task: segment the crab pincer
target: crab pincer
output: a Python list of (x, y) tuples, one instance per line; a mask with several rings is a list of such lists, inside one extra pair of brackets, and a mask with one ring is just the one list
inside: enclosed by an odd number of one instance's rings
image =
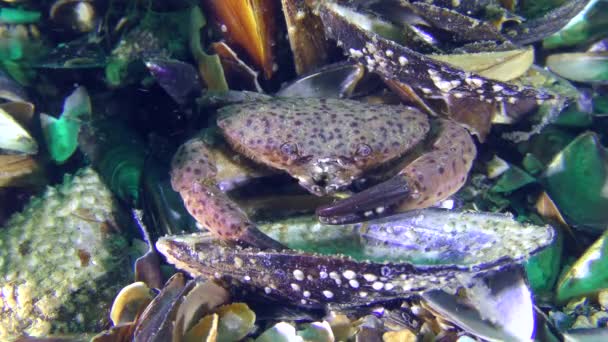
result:
[(172, 162), (171, 181), (173, 189), (179, 192), (189, 213), (200, 223), (207, 227), (210, 231), (223, 240), (234, 241), (243, 244), (257, 247), (263, 249), (284, 249), (281, 244), (259, 231), (243, 211), (218, 186), (216, 180), (217, 170), (212, 155), (203, 141), (195, 138), (183, 144), (176, 153)]
[(392, 213), (425, 208), (445, 199), (460, 189), (465, 182), (476, 154), (476, 147), (469, 133), (461, 126), (451, 121), (445, 120), (437, 120), (434, 128), (435, 136), (430, 148), (423, 154), (408, 164), (397, 174), (386, 181), (371, 187), (348, 198), (318, 209), (317, 214), (323, 223), (340, 224), (360, 221), (379, 216), (385, 216)]

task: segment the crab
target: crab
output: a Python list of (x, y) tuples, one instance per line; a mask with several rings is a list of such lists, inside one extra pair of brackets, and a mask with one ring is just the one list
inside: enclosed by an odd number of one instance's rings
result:
[[(403, 105), (371, 104), (344, 99), (322, 98), (277, 98), (231, 105), (221, 109), (216, 123), (229, 145), (248, 159), (286, 173), (297, 179), (300, 185), (314, 195), (340, 198), (337, 202), (318, 208), (317, 214), (323, 223), (338, 224), (361, 221), (398, 212), (426, 208), (452, 195), (464, 184), (476, 154), (476, 146), (464, 125), (481, 139), (489, 132), (493, 116), (498, 112), (509, 112), (513, 118), (537, 105), (554, 99), (554, 95), (543, 90), (475, 74), (389, 39), (373, 31), (368, 17), (358, 12), (357, 2), (315, 1), (311, 14), (317, 15), (326, 36), (334, 40), (352, 60), (364, 66), (366, 70), (377, 75), (403, 100), (415, 103), (426, 112)], [(187, 209), (202, 225), (208, 228), (219, 238), (263, 248), (283, 247), (259, 231), (243, 210), (222, 191), (217, 179), (218, 169), (211, 151), (202, 139), (193, 139), (181, 146), (174, 158), (171, 171), (173, 188), (181, 194)], [(408, 2), (406, 8), (443, 30), (459, 29), (461, 34), (453, 36), (458, 46), (472, 41), (491, 39), (497, 44), (509, 41), (508, 37), (486, 23), (449, 9), (460, 5), (439, 4), (428, 7), (425, 2)], [(549, 16), (541, 21), (543, 30), (526, 26), (514, 34), (515, 43), (542, 39), (544, 31), (556, 30)], [(362, 179), (375, 181), (378, 173), (383, 180), (357, 193), (352, 185)], [(429, 119), (425, 113), (448, 116), (461, 123), (439, 118)], [(564, 7), (554, 13), (565, 13), (569, 10)], [(289, 32), (304, 32), (305, 28), (294, 29)], [(572, 5), (578, 9), (584, 0)], [(479, 112), (483, 119), (474, 118)], [(444, 26), (453, 21), (459, 24)], [(344, 192), (351, 196), (342, 199)]]
[[(325, 98), (275, 98), (270, 100), (230, 105), (220, 109), (217, 124), (226, 140), (233, 149), (256, 162), (287, 173), (298, 180), (299, 184), (313, 194), (319, 196), (330, 196), (347, 192), (355, 181), (373, 174), (378, 171), (386, 172), (387, 165), (396, 170), (389, 178), (349, 197), (318, 209), (317, 213), (322, 221), (335, 224), (363, 220), (392, 213), (428, 207), (452, 195), (463, 185), (476, 154), (476, 147), (469, 133), (457, 123), (442, 119), (431, 120), (418, 109), (402, 105), (369, 104), (352, 100)], [(234, 241), (262, 248), (280, 248), (277, 242), (264, 235), (238, 206), (218, 187), (217, 167), (209, 147), (203, 139), (195, 138), (186, 142), (178, 149), (172, 161), (171, 180), (172, 186), (181, 196), (189, 213), (200, 223), (221, 239)]]

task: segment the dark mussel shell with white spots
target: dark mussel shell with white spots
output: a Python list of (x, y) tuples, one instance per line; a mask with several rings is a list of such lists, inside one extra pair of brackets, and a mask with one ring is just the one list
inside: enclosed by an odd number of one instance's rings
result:
[(340, 2), (327, 1), (320, 5), (319, 15), (325, 26), (326, 32), (329, 37), (335, 39), (351, 58), (365, 65), (369, 71), (375, 72), (390, 80), (395, 80), (419, 89), (426, 98), (436, 97), (441, 98), (449, 94), (455, 94), (459, 97), (466, 97), (477, 98), (482, 101), (503, 102), (513, 103), (523, 99), (531, 99), (535, 101), (548, 100), (552, 98), (551, 94), (529, 87), (520, 87), (515, 85), (486, 78), (433, 59), (432, 56), (425, 55), (369, 30), (364, 29), (368, 21), (362, 19), (354, 9)]
[(508, 215), (466, 212), (454, 212), (432, 209), (426, 209), (352, 225), (330, 226), (319, 223), (313, 218), (289, 220), (260, 226), (263, 231), (290, 248), (282, 251), (261, 251), (257, 249), (225, 246), (208, 234), (173, 236), (162, 237), (157, 243), (157, 247), (170, 263), (194, 276), (213, 277), (230, 283), (244, 285), (270, 297), (304, 306), (319, 306), (330, 303), (354, 306), (408, 296), (429, 289), (441, 289), (452, 293), (477, 277), (523, 261), (550, 244), (556, 235), (550, 226), (538, 226), (521, 224)]

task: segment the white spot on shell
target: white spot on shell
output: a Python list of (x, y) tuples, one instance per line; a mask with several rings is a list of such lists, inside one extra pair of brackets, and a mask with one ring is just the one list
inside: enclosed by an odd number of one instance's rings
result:
[(304, 292), (303, 290), (303, 295), (305, 298), (309, 298), (311, 294), (309, 291), (305, 290)]
[(334, 295), (333, 292), (329, 291), (330, 290), (325, 290), (322, 292), (325, 297), (329, 299), (333, 298)]
[(402, 66), (403, 66), (407, 65), (409, 61), (408, 60), (406, 57), (402, 56), (401, 55), (398, 59), (399, 64)]
[(264, 288), (264, 290), (266, 294), (270, 294), (272, 290), (271, 288), (267, 286), (267, 287)]
[(357, 280), (353, 279), (352, 279), (350, 280), (349, 281), (349, 285), (353, 288), (358, 288), (359, 286), (359, 282)]
[(384, 288), (384, 283), (376, 281), (372, 284), (372, 288), (377, 291), (378, 291)]
[(368, 42), (367, 44), (366, 42), (366, 47), (370, 54), (372, 54), (376, 52), (376, 48), (372, 43)]
[(300, 281), (304, 280), (305, 276), (303, 272), (300, 270), (297, 269), (293, 271), (293, 275), (296, 280)]
[(342, 273), (343, 277), (349, 280), (354, 279), (356, 277), (356, 273), (354, 271), (350, 270), (347, 270)]
[(328, 276), (327, 272), (323, 271), (320, 271), (319, 274), (320, 279), (326, 279)]
[(364, 279), (369, 282), (373, 282), (377, 280), (379, 278), (376, 275), (368, 273), (367, 273), (363, 275)]
[(476, 88), (481, 87), (483, 84), (483, 80), (478, 78), (468, 77), (469, 78), (465, 78), (465, 82), (470, 86)]
[(299, 285), (294, 283), (292, 283), (290, 284), (292, 289), (295, 291), (300, 291), (300, 289), (301, 289)]
[(358, 58), (363, 57), (363, 53), (359, 50), (358, 50), (351, 48), (349, 50), (350, 55), (355, 58)]

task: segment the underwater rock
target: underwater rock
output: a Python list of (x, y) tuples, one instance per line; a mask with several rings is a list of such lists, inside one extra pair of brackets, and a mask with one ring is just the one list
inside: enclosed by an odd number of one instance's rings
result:
[(3, 271), (0, 280), (0, 340), (6, 340), (24, 334), (32, 336), (46, 336), (50, 334), (92, 332), (100, 330), (107, 322), (109, 309), (113, 298), (122, 287), (130, 282), (131, 268), (128, 263), (126, 240), (114, 232), (118, 219), (118, 209), (110, 192), (103, 184), (96, 173), (89, 168), (81, 170), (73, 176), (65, 178), (63, 183), (54, 187), (49, 187), (43, 195), (32, 200), (22, 212), (14, 215), (0, 232), (0, 267)]

